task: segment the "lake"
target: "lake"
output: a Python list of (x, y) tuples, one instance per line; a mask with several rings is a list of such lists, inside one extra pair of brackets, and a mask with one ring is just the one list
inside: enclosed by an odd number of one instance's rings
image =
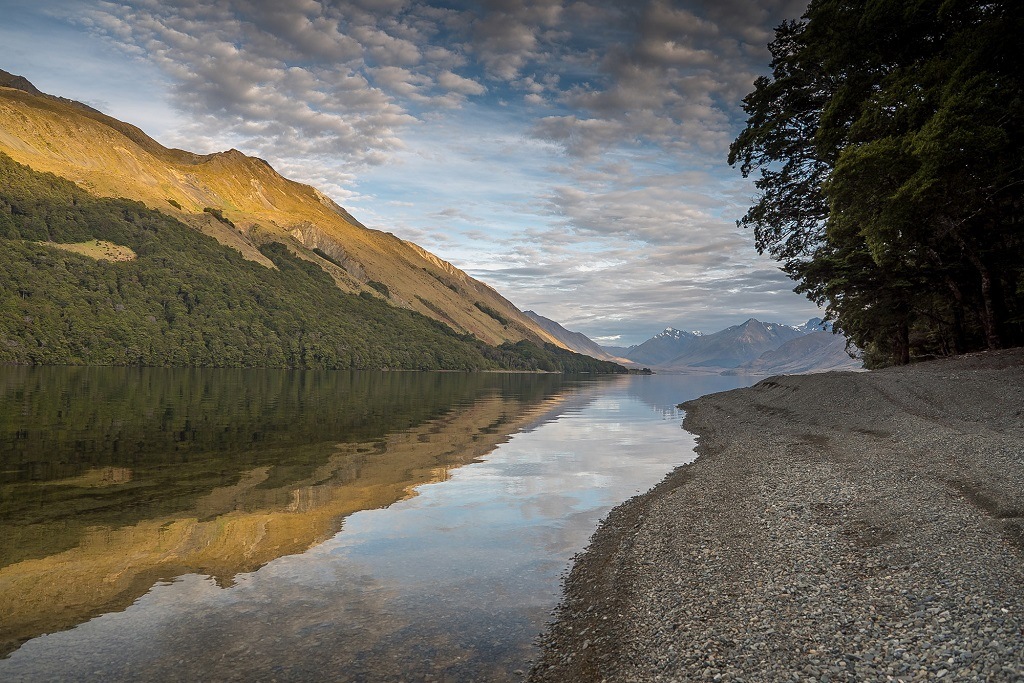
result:
[(560, 578), (611, 507), (659, 482), (673, 467), (692, 460), (693, 437), (682, 430), (678, 402), (711, 392), (749, 385), (753, 378), (679, 375), (580, 377), (540, 374), (317, 372), (238, 370), (0, 367), (0, 680), (249, 680), (420, 681), (519, 680), (536, 653), (535, 642), (560, 597)]

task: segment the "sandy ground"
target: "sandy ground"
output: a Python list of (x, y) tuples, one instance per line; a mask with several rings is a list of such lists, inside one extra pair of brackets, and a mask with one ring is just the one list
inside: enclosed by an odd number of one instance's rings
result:
[(534, 681), (669, 681), (1024, 680), (1024, 349), (963, 357), (874, 372), (773, 377), (751, 388), (710, 395), (686, 404), (685, 427), (699, 436), (698, 462), (674, 471), (655, 489), (613, 510), (567, 577), (563, 602), (542, 642), (543, 654), (528, 676)]

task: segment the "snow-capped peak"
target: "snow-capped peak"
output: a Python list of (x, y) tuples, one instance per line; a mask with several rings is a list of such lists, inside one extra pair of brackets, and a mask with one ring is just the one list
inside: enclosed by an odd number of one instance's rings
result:
[(672, 327), (667, 327), (664, 331), (655, 336), (655, 338), (671, 338), (677, 340), (689, 336), (702, 336), (701, 331), (693, 331), (689, 332), (676, 329)]

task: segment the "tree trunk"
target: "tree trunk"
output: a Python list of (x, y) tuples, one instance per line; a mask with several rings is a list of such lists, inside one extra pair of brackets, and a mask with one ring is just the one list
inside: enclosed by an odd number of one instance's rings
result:
[(981, 275), (981, 289), (984, 306), (983, 322), (986, 338), (987, 347), (991, 350), (1002, 348), (1002, 344), (995, 304), (995, 299), (993, 294), (994, 286), (992, 275), (989, 269), (978, 260), (976, 266), (979, 270)]
[(909, 323), (905, 318), (898, 326), (896, 337), (894, 338), (893, 359), (894, 363), (898, 365), (906, 365), (910, 363)]
[(947, 219), (944, 221), (951, 237), (956, 241), (966, 259), (973, 265), (979, 276), (983, 308), (981, 315), (987, 346), (991, 351), (1002, 347), (1002, 341), (1000, 333), (1001, 326), (995, 297), (996, 283), (990, 270), (976, 251), (967, 242), (959, 232), (956, 225)]
[(952, 323), (952, 355), (958, 355), (964, 353), (966, 346), (966, 340), (964, 326), (964, 298), (961, 290), (955, 279), (947, 274), (945, 277), (947, 285), (955, 301), (952, 307), (953, 320)]

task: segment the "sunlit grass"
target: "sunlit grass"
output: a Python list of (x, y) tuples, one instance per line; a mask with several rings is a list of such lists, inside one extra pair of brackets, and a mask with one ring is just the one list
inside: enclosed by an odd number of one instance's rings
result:
[(46, 246), (72, 252), (98, 260), (105, 260), (115, 262), (131, 261), (136, 259), (137, 255), (131, 248), (106, 241), (95, 239), (84, 242), (72, 243), (38, 242)]

